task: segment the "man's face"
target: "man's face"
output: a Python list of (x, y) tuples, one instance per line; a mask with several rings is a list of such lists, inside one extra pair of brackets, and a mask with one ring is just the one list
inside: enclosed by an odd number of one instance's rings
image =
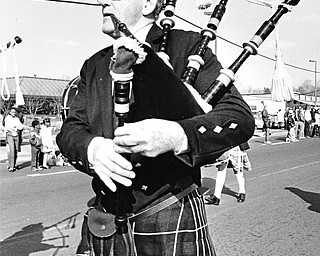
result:
[(11, 109), (10, 111), (10, 115), (14, 117), (17, 116), (17, 111), (15, 109)]
[(126, 24), (129, 29), (135, 27), (139, 22), (142, 17), (142, 13), (143, 7), (145, 0), (98, 0), (98, 3), (101, 4), (102, 8), (103, 21), (102, 30), (105, 33), (115, 38), (119, 37), (120, 34), (111, 18), (112, 15), (116, 16), (120, 21)]

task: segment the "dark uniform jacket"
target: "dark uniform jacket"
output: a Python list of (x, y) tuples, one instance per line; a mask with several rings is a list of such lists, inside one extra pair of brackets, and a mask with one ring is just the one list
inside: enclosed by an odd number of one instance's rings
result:
[[(249, 108), (235, 87), (231, 85), (209, 113), (199, 115), (176, 121), (183, 127), (188, 138), (189, 151), (176, 156), (171, 151), (153, 158), (134, 156), (132, 160), (136, 174), (132, 187), (133, 193), (130, 201), (131, 205), (129, 210), (135, 212), (170, 191), (186, 187), (192, 182), (200, 185), (200, 166), (213, 162), (227, 150), (249, 140), (254, 133), (254, 119)], [(80, 73), (81, 79), (78, 87), (79, 91), (72, 105), (69, 116), (65, 121), (60, 132), (57, 137), (57, 143), (63, 155), (67, 157), (72, 165), (77, 169), (94, 177), (92, 183), (93, 188), (97, 195), (97, 200), (109, 212), (115, 213), (115, 193), (110, 192), (109, 190), (90, 167), (87, 158), (87, 148), (91, 140), (96, 136), (102, 136), (108, 138), (113, 138), (114, 125), (113, 108), (113, 102), (111, 90), (111, 79), (108, 68), (110, 59), (112, 55), (112, 46), (98, 52), (85, 62)], [(170, 62), (179, 80), (182, 77), (188, 63), (187, 57), (194, 54), (201, 40), (200, 34), (193, 32), (187, 32), (180, 30), (171, 30), (167, 52), (170, 57)], [(215, 55), (208, 49), (205, 55), (205, 65), (198, 74), (194, 87), (202, 94), (216, 78), (222, 68)], [(149, 81), (161, 81), (166, 75), (151, 64), (149, 64), (140, 71), (138, 66), (134, 74), (141, 78), (144, 71), (150, 75)], [(154, 24), (148, 35), (147, 41), (156, 52), (162, 39), (162, 30)], [(143, 110), (135, 108), (136, 101), (130, 108), (128, 122), (138, 121), (137, 114)], [(141, 91), (134, 96), (135, 101), (142, 97), (149, 99), (150, 95), (144, 95)], [(153, 114), (153, 110), (148, 108), (148, 117), (163, 118)], [(176, 101), (180, 102), (180, 95), (175, 95)], [(155, 95), (155, 100), (165, 98)], [(175, 107), (170, 111), (176, 111)], [(171, 95), (169, 90), (166, 94)]]

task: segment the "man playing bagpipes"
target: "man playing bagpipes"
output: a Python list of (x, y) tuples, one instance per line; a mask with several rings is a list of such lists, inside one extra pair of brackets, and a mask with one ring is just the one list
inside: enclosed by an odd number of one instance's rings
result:
[[(115, 44), (96, 53), (84, 63), (80, 73), (81, 79), (78, 86), (78, 93), (71, 107), (70, 112), (57, 137), (57, 143), (62, 153), (75, 168), (93, 177), (92, 186), (96, 194), (95, 202), (84, 222), (82, 233), (82, 239), (76, 255), (216, 255), (210, 238), (203, 201), (200, 177), (200, 167), (205, 164), (213, 163), (226, 151), (250, 139), (254, 130), (254, 121), (250, 109), (234, 86), (229, 86), (207, 114), (197, 109), (195, 102), (184, 102), (189, 95), (180, 79), (188, 63), (188, 56), (193, 54), (201, 41), (201, 34), (194, 32), (187, 32), (180, 30), (171, 30), (167, 50), (173, 70), (160, 59), (156, 53), (162, 40), (162, 29), (155, 24), (163, 4), (161, 0), (99, 0), (103, 16), (103, 32), (116, 39)], [(133, 73), (131, 103), (125, 126), (117, 127), (114, 102), (115, 81), (120, 73), (125, 76)], [(208, 49), (204, 57), (205, 63), (198, 74), (194, 87), (201, 95), (216, 78), (222, 68), (215, 55)], [(116, 229), (112, 231), (113, 218), (109, 218), (112, 223), (107, 223), (108, 216), (117, 215), (117, 192), (123, 184), (129, 191), (124, 202), (128, 221), (129, 240), (122, 240)], [(143, 45), (116, 45), (123, 36), (116, 23), (117, 18), (122, 21)], [(134, 55), (142, 58), (132, 66), (118, 68), (116, 64), (124, 48)], [(120, 244), (134, 247), (129, 253), (123, 253)], [(181, 93), (176, 91), (181, 87)]]

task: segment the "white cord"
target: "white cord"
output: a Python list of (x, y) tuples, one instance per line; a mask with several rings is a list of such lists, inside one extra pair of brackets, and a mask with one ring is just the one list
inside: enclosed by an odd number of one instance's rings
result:
[(1, 88), (1, 96), (4, 101), (8, 101), (10, 97), (10, 94), (9, 89), (7, 84), (6, 75), (6, 53), (7, 52), (3, 51), (2, 63), (3, 69), (2, 81)]

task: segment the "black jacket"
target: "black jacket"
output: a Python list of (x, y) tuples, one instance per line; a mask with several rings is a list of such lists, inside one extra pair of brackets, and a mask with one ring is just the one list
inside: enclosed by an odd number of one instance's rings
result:
[[(171, 30), (167, 53), (176, 75), (163, 63), (157, 59), (154, 52), (150, 52), (150, 58), (154, 58), (159, 64), (160, 68), (147, 61), (140, 66), (136, 65), (134, 69), (135, 74), (133, 82), (133, 88), (150, 84), (154, 86), (165, 84), (166, 88), (159, 97), (158, 88), (147, 94), (148, 86), (143, 90), (134, 91), (135, 102), (130, 108), (128, 122), (137, 121), (144, 118), (159, 118), (168, 119), (158, 115), (158, 107), (149, 106), (153, 101), (159, 102), (160, 106), (164, 106), (170, 97), (174, 108), (162, 112), (172, 112), (178, 116), (177, 122), (182, 126), (187, 135), (190, 149), (187, 153), (176, 156), (170, 152), (154, 158), (138, 157), (132, 160), (140, 163), (134, 169), (136, 176), (133, 182), (133, 195), (131, 202), (135, 212), (174, 188), (188, 185), (191, 180), (200, 186), (200, 166), (213, 162), (222, 154), (229, 149), (249, 140), (254, 133), (254, 119), (249, 108), (233, 84), (225, 90), (223, 95), (214, 106), (212, 111), (206, 114), (197, 111), (189, 116), (184, 113), (179, 117), (177, 107), (188, 114), (191, 105), (183, 106), (183, 95), (173, 95), (175, 84), (182, 77), (188, 62), (187, 58), (195, 52), (201, 40), (201, 34), (179, 30)], [(97, 198), (108, 211), (115, 212), (115, 195), (109, 190), (89, 167), (87, 156), (87, 148), (93, 137), (98, 136), (113, 138), (114, 125), (113, 110), (113, 102), (111, 92), (111, 78), (109, 72), (109, 61), (112, 54), (112, 46), (98, 52), (85, 62), (81, 71), (81, 80), (78, 87), (79, 91), (71, 108), (70, 113), (57, 137), (57, 143), (63, 155), (67, 157), (73, 166), (79, 170), (93, 176), (93, 188), (97, 194)], [(208, 49), (205, 55), (205, 66), (199, 71), (194, 87), (202, 94), (216, 78), (222, 68), (215, 55)], [(153, 49), (158, 50), (162, 37), (162, 32), (160, 28), (154, 25), (149, 33), (147, 41)], [(144, 111), (148, 114), (139, 115)], [(143, 103), (140, 107), (140, 98)], [(147, 73), (150, 78), (145, 78)], [(146, 101), (147, 106), (143, 107)]]

